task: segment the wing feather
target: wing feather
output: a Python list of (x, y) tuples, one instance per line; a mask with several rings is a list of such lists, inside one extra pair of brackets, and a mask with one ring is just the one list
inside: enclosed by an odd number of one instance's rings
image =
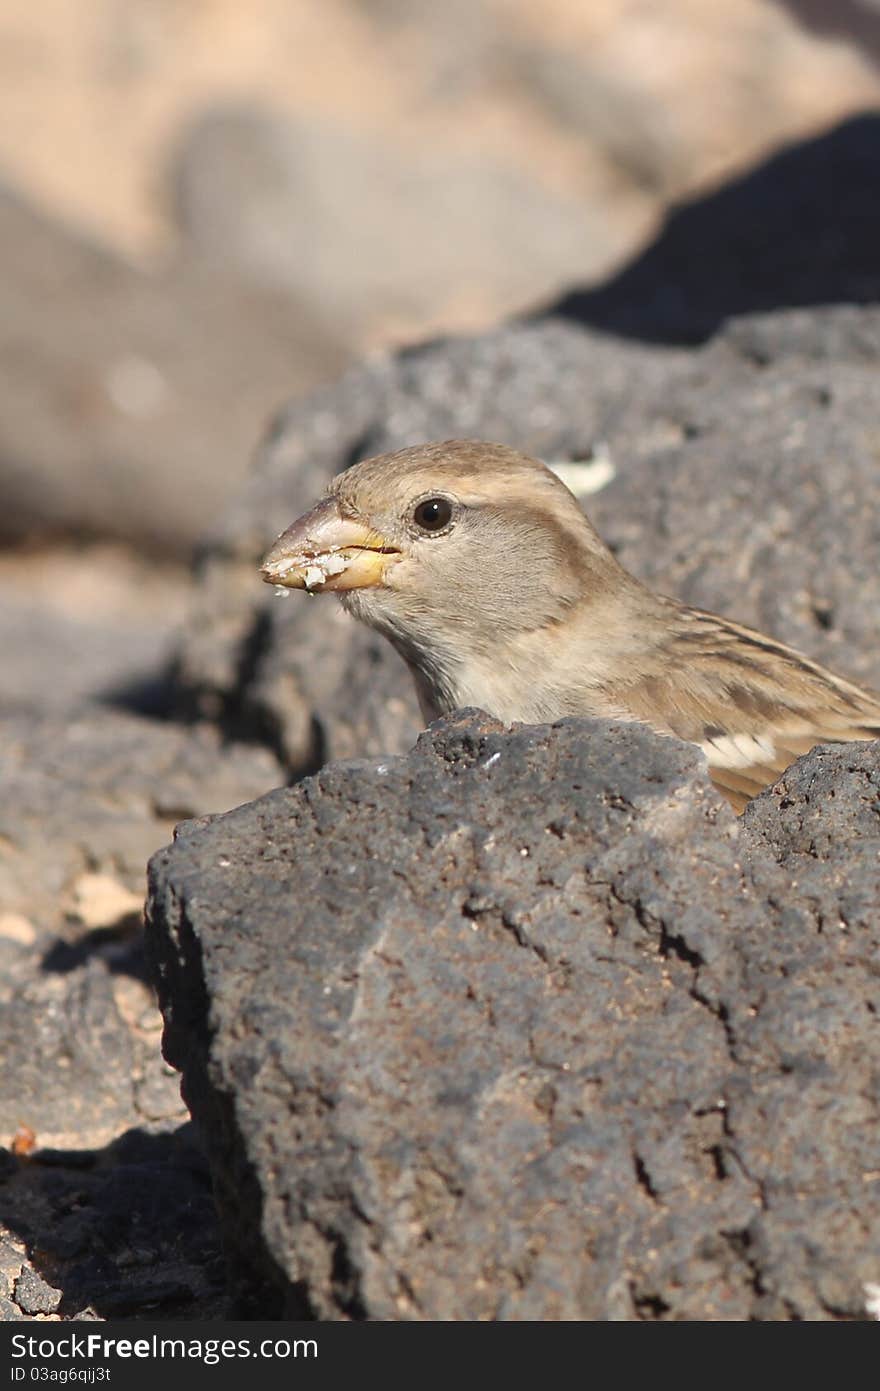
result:
[(739, 813), (753, 796), (774, 782), (795, 760), (819, 744), (880, 739), (880, 694), (850, 683), (783, 644), (723, 618), (669, 602), (677, 618), (667, 638), (635, 681), (614, 692), (614, 701), (634, 717), (661, 731), (697, 743), (705, 752), (711, 777)]

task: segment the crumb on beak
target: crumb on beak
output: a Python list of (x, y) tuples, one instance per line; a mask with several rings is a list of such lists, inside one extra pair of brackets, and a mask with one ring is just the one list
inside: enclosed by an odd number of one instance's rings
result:
[(264, 581), (274, 585), (276, 590), (303, 589), (310, 593), (326, 590), (341, 591), (375, 586), (382, 583), (388, 566), (401, 557), (399, 552), (362, 521), (341, 516), (334, 498), (327, 498), (280, 535), (263, 560), (261, 570)]

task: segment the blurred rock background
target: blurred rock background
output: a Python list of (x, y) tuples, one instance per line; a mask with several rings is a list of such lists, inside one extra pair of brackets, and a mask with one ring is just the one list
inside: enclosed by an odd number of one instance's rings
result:
[(869, 0), (828, 7), (801, 0), (727, 0), (716, 6), (681, 0), (660, 7), (634, 0), (292, 0), (82, 0), (27, 7), (0, 0), (0, 536), (1, 701), (44, 705), (128, 681), (133, 668), (153, 669), (169, 627), (185, 608), (186, 571), (179, 566), (232, 497), (273, 411), (364, 355), (435, 334), (479, 329), (608, 275), (652, 240), (669, 206), (749, 167), (782, 144), (813, 134), (878, 101), (878, 10)]
[[(251, 557), (298, 464), (301, 487), (367, 444), (447, 421), (573, 451), (607, 437), (631, 462), (712, 434), (698, 410), (724, 417), (713, 466), (722, 482), (740, 438), (724, 404), (747, 367), (781, 358), (773, 414), (750, 380), (737, 388), (739, 409), (780, 438), (798, 390), (820, 420), (831, 359), (848, 429), (839, 469), (867, 469), (877, 334), (875, 319), (775, 320), (722, 337), (706, 357), (677, 357), (681, 344), (707, 340), (731, 310), (729, 286), (749, 283), (741, 309), (774, 307), (774, 289), (788, 275), (789, 304), (876, 300), (873, 122), (825, 142), (838, 123), (880, 105), (880, 8), (875, 0), (667, 0), (251, 0), (44, 0), (36, 7), (0, 0), (0, 779), (0, 951), (9, 958), (0, 1144), (13, 1147), (4, 1212), (15, 1219), (0, 1246), (0, 1317), (52, 1317), (90, 1309), (101, 1314), (217, 1312), (223, 1286), (205, 1173), (178, 1128), (186, 1113), (158, 1056), (158, 1025), (135, 932), (146, 859), (180, 819), (250, 799), (337, 746), (316, 737), (309, 710), (264, 620)], [(388, 352), (437, 335), (480, 332), (565, 298), (566, 313), (607, 331), (591, 340), (512, 339), (397, 367)], [(602, 522), (636, 553), (645, 509), (621, 482)], [(844, 170), (821, 231), (793, 190), (813, 190), (816, 167)], [(820, 643), (856, 642), (860, 626), (822, 593)], [(296, 403), (364, 358), (348, 387), (298, 416)], [(250, 490), (243, 491), (258, 444), (283, 406), (286, 411)], [(320, 686), (340, 673), (309, 646), (302, 660)], [(668, 555), (656, 564), (658, 582), (692, 582)], [(174, 723), (183, 687), (201, 731)], [(786, 226), (803, 230), (803, 266), (793, 266)], [(646, 400), (628, 414), (628, 384), (638, 373)], [(674, 347), (623, 349), (612, 333)], [(674, 300), (683, 267), (692, 279), (689, 305)], [(777, 619), (800, 637), (795, 599)], [(28, 1169), (32, 1129), (47, 1165)], [(822, 236), (824, 283), (808, 256)], [(495, 381), (513, 380), (506, 417)], [(209, 534), (200, 575), (189, 564)], [(124, 1079), (102, 1077), (108, 1054)], [(759, 618), (770, 600), (749, 594)]]

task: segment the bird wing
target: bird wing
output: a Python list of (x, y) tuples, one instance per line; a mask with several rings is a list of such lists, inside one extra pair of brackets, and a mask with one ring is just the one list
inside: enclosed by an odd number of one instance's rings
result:
[(698, 744), (706, 754), (711, 778), (739, 813), (753, 796), (772, 783), (799, 757), (820, 743), (880, 740), (880, 695), (844, 680), (783, 644), (719, 616), (675, 605), (679, 613), (668, 637), (648, 670), (616, 697), (630, 714), (659, 730)]

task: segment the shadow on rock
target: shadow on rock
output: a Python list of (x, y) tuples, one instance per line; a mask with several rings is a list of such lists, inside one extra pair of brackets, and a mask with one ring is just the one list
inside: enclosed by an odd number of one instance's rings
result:
[(125, 679), (108, 686), (97, 693), (96, 700), (99, 705), (158, 720), (169, 720), (175, 712), (175, 688), (171, 664), (166, 664), (156, 669), (133, 672)]
[(878, 298), (877, 226), (880, 221), (880, 193), (875, 176), (880, 130), (880, 116), (870, 114), (850, 120), (830, 132), (782, 151), (743, 177), (675, 210), (656, 240), (616, 276), (595, 289), (570, 292), (550, 310), (567, 318), (621, 335), (654, 342), (685, 344), (703, 342), (732, 315), (840, 302), (867, 304)]
[(140, 981), (148, 987), (152, 987), (152, 978), (145, 959), (142, 932), (143, 919), (141, 913), (129, 913), (111, 926), (96, 927), (72, 941), (57, 938), (48, 946), (40, 962), (42, 971), (67, 975), (86, 965), (93, 957), (98, 957), (111, 975), (124, 974)]
[(68, 1317), (180, 1318), (223, 1317), (225, 1312), (225, 1266), (207, 1166), (189, 1123), (169, 1133), (151, 1134), (140, 1128), (131, 1129), (103, 1149), (66, 1151), (46, 1149), (29, 1158), (16, 1158), (7, 1151), (0, 1152), (0, 1203), (8, 1234), (0, 1240), (0, 1307), (0, 1319), (12, 1320), (52, 1313)]
[(880, 16), (871, 0), (836, 0), (835, 4), (829, 6), (825, 0), (775, 0), (779, 5), (790, 12), (806, 28), (822, 35), (839, 36), (854, 42), (876, 62), (880, 64)]

